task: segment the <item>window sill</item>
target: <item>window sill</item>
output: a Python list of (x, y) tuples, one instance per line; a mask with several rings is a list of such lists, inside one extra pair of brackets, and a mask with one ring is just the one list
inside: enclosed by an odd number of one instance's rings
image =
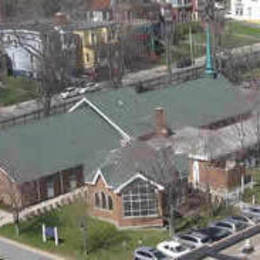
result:
[(94, 207), (95, 210), (98, 210), (108, 212), (112, 212), (113, 210), (112, 208), (111, 210), (102, 208)]
[(134, 219), (149, 218), (158, 218), (159, 217), (158, 213), (157, 215), (153, 215), (141, 216), (123, 216), (123, 219)]

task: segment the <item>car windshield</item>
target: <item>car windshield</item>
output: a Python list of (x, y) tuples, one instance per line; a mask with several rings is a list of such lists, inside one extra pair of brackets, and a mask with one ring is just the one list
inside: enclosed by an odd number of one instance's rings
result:
[(251, 208), (249, 209), (253, 212), (260, 213), (260, 209), (255, 208)]
[(159, 251), (154, 251), (153, 253), (155, 257), (159, 260), (161, 259), (165, 259), (165, 255)]
[(235, 220), (244, 222), (248, 222), (248, 219), (246, 217), (242, 216), (233, 216), (232, 219)]
[(209, 242), (209, 239), (210, 238), (206, 237), (202, 239), (201, 240), (202, 243), (206, 243)]
[(175, 247), (175, 251), (178, 252), (182, 252), (186, 250), (186, 247), (180, 245), (180, 246)]

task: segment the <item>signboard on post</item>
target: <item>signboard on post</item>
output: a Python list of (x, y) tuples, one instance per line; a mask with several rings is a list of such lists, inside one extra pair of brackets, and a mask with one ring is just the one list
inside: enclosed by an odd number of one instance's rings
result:
[(53, 238), (55, 242), (55, 245), (58, 246), (59, 241), (57, 227), (46, 227), (45, 224), (42, 224), (42, 234), (43, 242), (47, 242), (47, 238)]

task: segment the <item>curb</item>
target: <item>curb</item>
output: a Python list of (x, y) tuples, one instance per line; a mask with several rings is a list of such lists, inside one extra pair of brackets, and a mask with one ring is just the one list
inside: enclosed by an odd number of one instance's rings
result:
[(4, 242), (17, 247), (21, 249), (23, 249), (29, 251), (33, 253), (42, 254), (40, 255), (45, 256), (53, 259), (54, 260), (65, 260), (65, 258), (61, 257), (60, 256), (49, 253), (40, 249), (37, 249), (35, 248), (24, 244), (7, 238), (0, 236), (0, 241)]

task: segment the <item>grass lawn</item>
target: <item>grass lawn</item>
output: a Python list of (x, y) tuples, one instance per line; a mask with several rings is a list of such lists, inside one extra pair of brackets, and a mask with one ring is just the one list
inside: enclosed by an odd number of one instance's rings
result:
[[(40, 249), (65, 256), (69, 259), (84, 259), (83, 252), (83, 235), (79, 228), (79, 219), (87, 219), (83, 215), (82, 210), (85, 206), (74, 204), (51, 212), (44, 216), (36, 217), (29, 221), (20, 223), (20, 237), (16, 236), (15, 230), (13, 225), (8, 225), (0, 228), (0, 235), (13, 239)], [(93, 218), (87, 217), (88, 241), (89, 256), (85, 259), (101, 260), (128, 260), (132, 259), (132, 253), (140, 244), (150, 246), (156, 246), (157, 243), (168, 238), (168, 232), (164, 229), (151, 229), (119, 230), (113, 225)], [(176, 222), (176, 232), (183, 231), (195, 226), (205, 226), (207, 222), (215, 218), (214, 217), (195, 217), (179, 218)], [(54, 242), (49, 240), (46, 244), (42, 242), (41, 231), (41, 224), (44, 223), (48, 226), (57, 226), (60, 238), (64, 241), (56, 248)], [(228, 212), (221, 211), (218, 216), (223, 216)]]
[(15, 77), (17, 78), (12, 77), (8, 77), (3, 80), (4, 86), (6, 88), (0, 88), (0, 104), (6, 106), (36, 98), (37, 96), (37, 91), (36, 82), (22, 77)]
[[(13, 225), (9, 225), (5, 226), (0, 229), (0, 235), (10, 238), (35, 247), (68, 257), (68, 259), (84, 259), (82, 252), (83, 252), (83, 236), (78, 226), (77, 222), (78, 216), (73, 213), (79, 210), (77, 205), (71, 205), (65, 207), (60, 210), (53, 211), (44, 216), (36, 217), (32, 220), (24, 222), (20, 224), (20, 235), (18, 238), (15, 234), (15, 230)], [(101, 260), (113, 260), (132, 259), (132, 253), (135, 248), (138, 247), (138, 241), (142, 241), (142, 245), (155, 245), (160, 241), (164, 240), (169, 235), (166, 231), (161, 229), (129, 230), (117, 230), (115, 226), (111, 224), (92, 218), (88, 218), (88, 232), (89, 236), (88, 241), (90, 253), (86, 259)], [(57, 226), (60, 238), (64, 241), (57, 247), (55, 247), (54, 242), (49, 240), (46, 244), (42, 242), (41, 231), (41, 224), (44, 223), (48, 226)]]

